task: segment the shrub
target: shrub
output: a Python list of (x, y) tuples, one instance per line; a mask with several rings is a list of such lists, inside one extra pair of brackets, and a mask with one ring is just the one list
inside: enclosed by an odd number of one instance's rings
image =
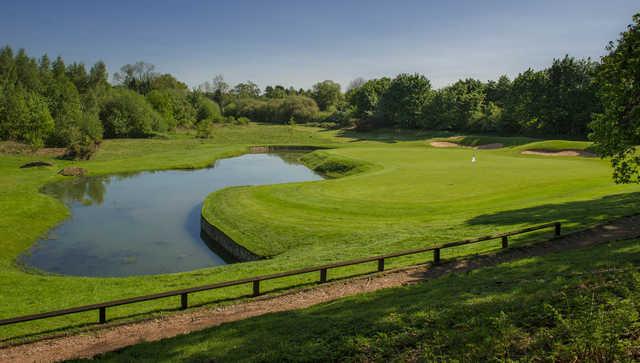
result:
[(100, 112), (100, 119), (102, 120), (106, 137), (114, 138), (131, 137), (147, 137), (154, 131), (162, 132), (167, 130), (167, 125), (165, 120), (151, 106), (142, 95), (132, 91), (123, 89), (117, 89), (109, 98), (103, 106)]
[(24, 91), (21, 87), (18, 87), (11, 92), (7, 92), (1, 101), (2, 105), (0, 108), (0, 135), (4, 138), (27, 143), (36, 147), (41, 147), (52, 132), (54, 128), (54, 121), (49, 112), (46, 100), (36, 93)]
[(215, 102), (204, 96), (198, 93), (194, 93), (191, 98), (192, 104), (196, 114), (196, 121), (198, 122), (207, 121), (212, 122), (220, 120), (222, 116), (219, 105)]
[(215, 127), (213, 123), (205, 121), (200, 121), (202, 122), (198, 122), (196, 130), (196, 136), (197, 138), (206, 139), (213, 137)]

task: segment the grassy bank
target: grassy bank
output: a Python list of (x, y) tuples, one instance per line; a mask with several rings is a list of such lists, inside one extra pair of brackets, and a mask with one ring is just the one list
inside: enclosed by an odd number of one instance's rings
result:
[(266, 315), (154, 343), (145, 343), (100, 357), (96, 361), (115, 362), (291, 361), (460, 361), (464, 362), (519, 361), (636, 361), (640, 356), (640, 277), (636, 267), (640, 261), (640, 241), (627, 241), (575, 251), (525, 259), (463, 274), (456, 274), (406, 287), (389, 289), (348, 298), (302, 310)]
[[(0, 155), (0, 300), (0, 318), (16, 316), (280, 271), (500, 231), (557, 219), (565, 221), (570, 228), (580, 228), (600, 221), (635, 212), (638, 206), (638, 186), (617, 186), (611, 183), (609, 164), (599, 159), (523, 157), (512, 149), (478, 151), (479, 163), (470, 164), (472, 149), (437, 149), (429, 147), (430, 133), (389, 132), (360, 134), (300, 127), (252, 125), (220, 128), (210, 140), (198, 140), (189, 135), (170, 135), (168, 139), (105, 141), (93, 161), (73, 162), (49, 159), (57, 165), (52, 168), (18, 169), (22, 163), (43, 157)], [(248, 146), (266, 144), (313, 145), (335, 147), (307, 157), (308, 165), (344, 177), (316, 182), (245, 188), (231, 188), (212, 195), (204, 211), (208, 218), (235, 239), (256, 252), (273, 257), (265, 260), (166, 275), (120, 278), (87, 278), (50, 275), (26, 272), (15, 263), (16, 258), (49, 230), (69, 216), (66, 207), (59, 201), (38, 192), (45, 183), (63, 179), (55, 173), (60, 167), (72, 164), (86, 168), (91, 175), (157, 169), (203, 167), (217, 159), (245, 152)], [(81, 314), (6, 327), (0, 330), (0, 340), (96, 322), (97, 312)], [(133, 319), (149, 313), (160, 314), (178, 307), (178, 300), (172, 298), (108, 310), (109, 320)], [(196, 305), (218, 298), (232, 298), (250, 293), (250, 285), (194, 295), (189, 302)], [(264, 290), (315, 281), (318, 276), (310, 275), (265, 283)], [(463, 248), (443, 254), (443, 258), (497, 247), (495, 243)], [(359, 266), (331, 272), (330, 277), (370, 270), (374, 266)], [(422, 260), (428, 257), (419, 256), (392, 261), (390, 267)]]

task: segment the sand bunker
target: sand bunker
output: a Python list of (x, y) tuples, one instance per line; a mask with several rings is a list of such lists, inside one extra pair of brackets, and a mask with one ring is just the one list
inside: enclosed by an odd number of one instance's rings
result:
[(555, 150), (539, 149), (533, 149), (529, 150), (522, 151), (522, 154), (529, 155), (558, 156), (574, 156), (591, 157), (595, 157), (595, 154), (584, 150), (574, 149)]
[(492, 143), (490, 144), (480, 145), (475, 148), (478, 149), (482, 149), (486, 150), (493, 149), (498, 149), (503, 147), (505, 146), (501, 143)]
[(437, 148), (447, 148), (460, 147), (460, 145), (455, 143), (450, 142), (438, 141), (434, 141), (436, 142), (431, 142), (430, 145)]

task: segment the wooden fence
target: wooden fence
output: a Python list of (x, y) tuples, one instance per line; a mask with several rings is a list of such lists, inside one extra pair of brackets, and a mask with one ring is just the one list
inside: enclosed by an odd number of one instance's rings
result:
[(104, 324), (107, 320), (106, 313), (107, 308), (176, 296), (180, 296), (180, 308), (185, 310), (188, 306), (188, 296), (193, 293), (210, 290), (246, 284), (252, 284), (254, 297), (260, 295), (260, 282), (274, 279), (315, 272), (319, 272), (319, 283), (327, 282), (327, 270), (348, 266), (377, 261), (377, 273), (385, 270), (385, 260), (396, 257), (404, 256), (433, 251), (433, 263), (436, 265), (441, 263), (440, 250), (496, 239), (500, 239), (502, 248), (508, 248), (508, 237), (553, 227), (555, 236), (559, 236), (561, 232), (561, 222), (553, 222), (531, 227), (520, 230), (463, 240), (439, 245), (375, 256), (339, 262), (335, 263), (277, 273), (218, 283), (129, 298), (59, 310), (5, 319), (0, 320), (0, 326), (78, 313), (95, 310), (99, 311), (99, 322)]

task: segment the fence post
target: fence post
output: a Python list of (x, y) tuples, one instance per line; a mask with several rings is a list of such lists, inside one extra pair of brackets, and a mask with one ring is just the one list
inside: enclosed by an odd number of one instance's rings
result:
[(183, 293), (182, 295), (181, 293), (181, 310), (183, 310), (187, 309), (188, 305), (188, 295), (187, 293)]
[(385, 262), (384, 258), (380, 258), (379, 260), (378, 258), (378, 271), (380, 272), (384, 271), (385, 266)]
[(102, 324), (106, 323), (106, 307), (100, 307), (99, 310), (99, 320), (100, 324)]
[(321, 269), (320, 272), (320, 281), (321, 283), (325, 283), (327, 280), (327, 269)]
[(259, 296), (260, 294), (260, 280), (254, 280), (253, 283), (253, 296)]
[(555, 236), (560, 236), (561, 234), (561, 224), (560, 222), (556, 222), (555, 225)]
[(440, 263), (440, 250), (441, 249), (438, 248), (434, 249), (433, 258), (434, 265), (439, 265)]
[(502, 248), (505, 249), (503, 248), (508, 248), (508, 236), (503, 236), (502, 239)]

